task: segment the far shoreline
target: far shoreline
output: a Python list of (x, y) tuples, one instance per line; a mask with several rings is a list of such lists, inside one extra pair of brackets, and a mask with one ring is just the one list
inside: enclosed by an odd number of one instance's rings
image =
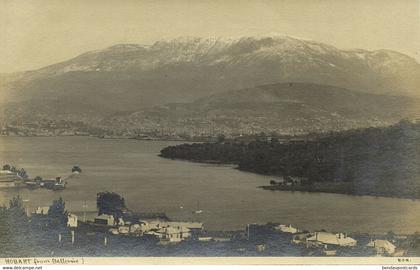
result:
[(201, 140), (192, 140), (178, 139), (172, 138), (174, 139), (159, 138), (147, 139), (131, 137), (121, 136), (109, 136), (111, 137), (106, 136), (106, 137), (95, 135), (89, 135), (77, 134), (75, 135), (0, 135), (0, 137), (22, 138), (49, 138), (70, 137), (87, 137), (108, 140), (127, 140), (148, 141), (156, 141), (169, 142), (200, 143), (204, 143), (209, 141)]
[[(414, 201), (419, 201), (419, 198), (404, 196), (390, 196), (371, 193), (361, 194), (357, 194), (350, 191), (344, 191), (331, 189), (327, 190), (320, 188), (317, 189), (311, 186), (280, 186), (263, 185), (255, 187), (268, 191), (279, 191), (311, 193), (321, 193), (346, 195), (359, 197), (360, 196), (367, 196), (377, 198), (387, 198), (402, 199)], [(0, 137), (21, 138), (48, 138), (71, 137), (84, 137), (108, 140), (130, 140), (154, 142), (169, 142), (192, 143), (204, 143), (207, 141), (195, 141), (176, 139), (167, 139), (161, 138), (145, 139), (121, 136), (111, 137), (105, 137), (93, 135), (87, 135), (79, 134), (77, 135), (4, 135), (0, 135)], [(238, 170), (242, 172), (255, 174), (260, 176), (273, 177), (280, 177), (277, 175), (268, 175), (245, 170), (239, 168), (238, 164), (221, 162), (216, 160), (207, 160), (209, 161), (173, 158), (165, 157), (160, 154), (156, 156), (167, 159), (201, 164), (216, 165), (222, 165), (232, 167), (232, 169)]]

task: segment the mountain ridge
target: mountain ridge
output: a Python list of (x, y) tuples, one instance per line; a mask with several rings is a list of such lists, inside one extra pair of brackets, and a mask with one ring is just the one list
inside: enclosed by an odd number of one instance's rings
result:
[(314, 41), (284, 36), (273, 37), (243, 37), (238, 39), (185, 37), (171, 40), (158, 41), (150, 45), (128, 44), (119, 44), (100, 50), (88, 52), (66, 61), (35, 70), (22, 73), (13, 79), (0, 79), (0, 95), (3, 104), (0, 117), (5, 122), (12, 121), (41, 121), (40, 117), (56, 121), (64, 120), (75, 121), (82, 119), (87, 124), (93, 124), (107, 119), (115, 114), (124, 114), (173, 103), (190, 103), (202, 98), (232, 90), (237, 90), (272, 84), (292, 82), (325, 85), (377, 94), (415, 97), (419, 96), (420, 82), (420, 65), (412, 58), (400, 53), (388, 50), (369, 51), (360, 49), (342, 50), (330, 45)]

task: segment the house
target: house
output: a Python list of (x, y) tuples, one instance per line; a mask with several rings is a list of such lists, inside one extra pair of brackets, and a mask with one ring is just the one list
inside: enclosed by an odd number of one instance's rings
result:
[(42, 207), (37, 207), (35, 210), (34, 214), (39, 215), (48, 215), (48, 214), (50, 207), (46, 206)]
[(167, 228), (163, 228), (158, 231), (161, 235), (161, 242), (177, 243), (182, 241), (190, 237), (191, 236), (190, 231), (188, 228), (184, 227), (165, 227)]
[(260, 253), (265, 251), (266, 249), (266, 245), (262, 244), (258, 244), (260, 245), (256, 245), (256, 251)]
[(128, 226), (122, 226), (118, 227), (118, 233), (121, 234), (129, 234), (130, 232), (130, 227)]
[(396, 247), (396, 246), (387, 240), (381, 240), (377, 239), (379, 240), (370, 241), (367, 245), (367, 247), (371, 247), (375, 249), (377, 253), (377, 254), (386, 255), (391, 255), (395, 253)]
[(116, 225), (114, 217), (111, 215), (110, 215), (103, 214), (96, 217), (95, 218), (94, 223), (97, 224), (110, 226), (114, 226)]
[(166, 221), (158, 219), (156, 220), (150, 220), (148, 221), (144, 220), (140, 220), (140, 227), (141, 231), (146, 232), (152, 230), (158, 230), (162, 228), (172, 227), (177, 228), (187, 228), (191, 230), (202, 230), (203, 228), (203, 223), (197, 222), (187, 222), (167, 221)]
[[(154, 236), (160, 239), (161, 244), (173, 243), (177, 243), (182, 241), (190, 237), (191, 237), (191, 229), (187, 227), (188, 226), (192, 227), (192, 229), (199, 227), (201, 227), (197, 224), (192, 224), (185, 222), (165, 222), (157, 221), (153, 222), (146, 223), (144, 222), (139, 225), (141, 234)], [(186, 226), (181, 226), (185, 224)]]
[(356, 240), (342, 233), (335, 234), (326, 232), (314, 232), (310, 237), (306, 238), (307, 243), (310, 244), (317, 246), (322, 245), (327, 245), (342, 246), (349, 247), (356, 246), (357, 242)]
[(67, 227), (71, 228), (75, 228), (78, 227), (78, 218), (77, 216), (73, 214), (69, 214), (68, 216)]
[(276, 225), (275, 230), (277, 230), (281, 232), (294, 234), (298, 232), (299, 230), (291, 225), (292, 224), (286, 225), (281, 224), (277, 226)]

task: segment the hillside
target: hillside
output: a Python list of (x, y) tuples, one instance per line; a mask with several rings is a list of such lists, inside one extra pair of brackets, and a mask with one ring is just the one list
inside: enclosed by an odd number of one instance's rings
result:
[(395, 125), (388, 127), (354, 130), (323, 136), (314, 136), (309, 139), (298, 141), (258, 140), (249, 142), (233, 141), (222, 141), (217, 143), (187, 144), (172, 146), (162, 149), (161, 156), (167, 158), (205, 162), (236, 163), (239, 169), (256, 173), (281, 177), (297, 177), (303, 181), (299, 184), (290, 187), (273, 184), (265, 188), (270, 189), (343, 193), (361, 195), (390, 196), (420, 199), (420, 178), (418, 172), (420, 168), (420, 124), (403, 121)]
[(299, 134), (313, 132), (323, 132), (373, 126), (382, 126), (392, 124), (404, 118), (413, 118), (420, 113), (420, 101), (414, 98), (369, 94), (331, 86), (300, 83), (285, 83), (260, 86), (246, 89), (229, 91), (196, 100), (190, 103), (174, 103), (147, 109), (127, 115), (114, 116), (104, 121), (105, 125), (120, 128), (128, 127), (134, 130), (147, 131), (158, 130), (163, 126), (168, 133), (185, 134), (191, 136), (217, 134), (247, 134), (264, 132), (268, 134), (275, 132), (281, 134)]
[(126, 114), (169, 103), (186, 103), (229, 90), (243, 89), (267, 84), (293, 82), (320, 84), (361, 91), (368, 93), (413, 96), (419, 95), (418, 89), (420, 85), (420, 65), (413, 59), (403, 54), (387, 50), (372, 51), (360, 50), (341, 50), (329, 45), (317, 42), (287, 37), (246, 37), (238, 39), (206, 38), (182, 38), (166, 41), (159, 41), (151, 45), (123, 44), (96, 51), (88, 52), (73, 59), (37, 70), (22, 73), (17, 76), (0, 81), (2, 111), (0, 119), (6, 122), (29, 123), (46, 120), (61, 121), (81, 121), (89, 125), (95, 125), (102, 120), (115, 114)]

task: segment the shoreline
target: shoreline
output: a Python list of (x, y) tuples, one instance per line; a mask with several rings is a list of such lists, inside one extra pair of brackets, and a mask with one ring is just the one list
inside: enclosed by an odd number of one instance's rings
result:
[(260, 186), (256, 187), (258, 188), (271, 191), (284, 191), (310, 193), (317, 193), (334, 194), (338, 194), (359, 197), (363, 197), (365, 196), (379, 198), (384, 198), (401, 199), (414, 201), (418, 201), (419, 199), (420, 198), (400, 196), (395, 196), (371, 193), (355, 193), (351, 191), (345, 191), (341, 192), (338, 190), (328, 190), (320, 188), (315, 188), (311, 186), (278, 186), (262, 185), (264, 186)]
[(207, 142), (209, 141), (191, 140), (178, 139), (172, 138), (174, 139), (156, 138), (151, 139), (145, 138), (138, 138), (132, 137), (118, 136), (106, 137), (94, 135), (87, 135), (80, 134), (76, 135), (23, 135), (25, 136), (19, 135), (0, 135), (0, 139), (1, 137), (22, 138), (52, 138), (57, 137), (55, 138), (64, 137), (88, 137), (107, 140), (113, 140), (111, 139), (118, 140), (129, 140), (148, 141), (162, 141), (175, 142), (196, 143), (202, 143)]
[[(395, 196), (369, 192), (365, 193), (355, 193), (353, 189), (342, 189), (343, 187), (333, 183), (326, 182), (321, 184), (324, 186), (319, 186), (319, 182), (317, 187), (315, 183), (315, 185), (301, 186), (293, 186), (263, 185), (255, 187), (257, 188), (270, 191), (282, 191), (299, 192), (318, 193), (337, 194), (353, 196), (365, 196), (387, 198), (402, 199), (416, 201), (420, 200), (420, 198), (416, 197), (408, 196)], [(271, 177), (278, 177), (278, 175), (268, 175), (259, 173), (252, 171), (241, 169), (238, 164), (232, 163), (228, 163), (215, 160), (211, 160), (207, 161), (199, 160), (186, 159), (174, 158), (166, 157), (160, 154), (158, 156), (162, 158), (173, 160), (190, 162), (194, 163), (214, 165), (221, 165), (232, 166), (232, 169), (238, 170), (242, 172), (257, 174), (257, 175)], [(348, 186), (353, 184), (351, 182), (347, 182)]]

